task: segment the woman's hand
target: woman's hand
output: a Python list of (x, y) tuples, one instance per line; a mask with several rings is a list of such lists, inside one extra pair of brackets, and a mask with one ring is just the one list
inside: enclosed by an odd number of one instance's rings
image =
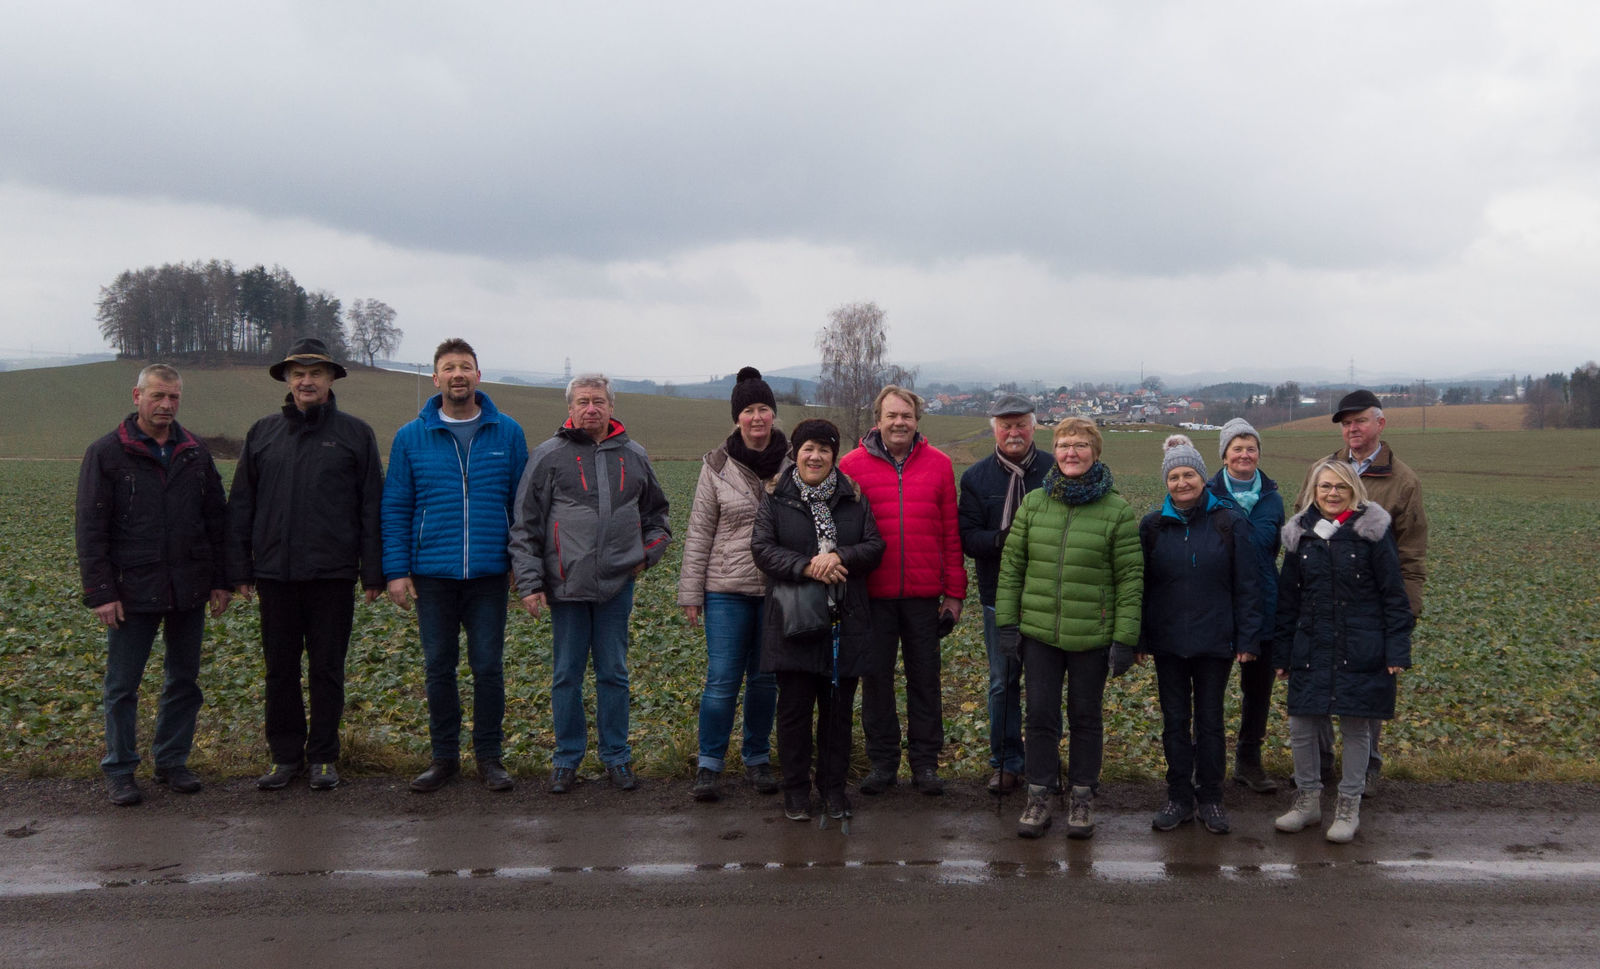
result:
[(805, 569), (805, 574), (814, 580), (828, 584), (838, 584), (846, 581), (848, 573), (836, 551), (819, 554), (812, 559)]
[(693, 628), (699, 625), (700, 606), (687, 605), (682, 607), (683, 613), (689, 625)]
[(1405, 667), (1391, 666), (1387, 668), (1388, 673), (1392, 675), (1397, 675), (1403, 671)]

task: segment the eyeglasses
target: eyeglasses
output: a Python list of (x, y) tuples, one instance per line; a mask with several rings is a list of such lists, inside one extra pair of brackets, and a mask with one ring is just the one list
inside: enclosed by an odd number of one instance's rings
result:
[(1325, 482), (1316, 484), (1316, 490), (1323, 493), (1342, 492), (1351, 492), (1354, 490), (1350, 486), (1342, 483), (1327, 483)]
[(1090, 453), (1093, 449), (1092, 444), (1085, 442), (1059, 442), (1054, 445), (1056, 451), (1063, 451), (1075, 453)]

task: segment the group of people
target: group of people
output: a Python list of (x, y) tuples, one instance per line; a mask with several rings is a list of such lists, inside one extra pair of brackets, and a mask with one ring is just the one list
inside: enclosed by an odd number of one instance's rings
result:
[[(1345, 397), (1335, 414), (1347, 446), (1315, 466), (1288, 521), (1276, 484), (1259, 471), (1261, 436), (1242, 419), (1223, 427), (1215, 477), (1186, 436), (1168, 438), (1161, 463), (1167, 498), (1142, 520), (1115, 488), (1095, 423), (1074, 418), (1055, 427), (1051, 452), (1036, 447), (1032, 402), (1010, 394), (990, 408), (995, 449), (956, 478), (951, 460), (918, 431), (925, 402), (907, 387), (885, 386), (873, 403), (873, 426), (849, 453), (831, 421), (807, 418), (783, 433), (772, 388), (748, 366), (739, 372), (730, 398), (732, 433), (703, 459), (685, 539), (676, 599), (688, 624), (704, 626), (708, 668), (700, 705), (694, 800), (716, 801), (740, 707), (744, 779), (761, 793), (782, 793), (787, 818), (851, 815), (847, 786), (856, 691), (869, 766), (856, 788), (870, 797), (898, 784), (903, 748), (915, 790), (939, 796), (943, 734), (940, 639), (960, 621), (973, 558), (988, 657), (991, 791), (1027, 793), (1017, 833), (1038, 838), (1051, 824), (1051, 796), (1065, 799), (1067, 836), (1089, 838), (1101, 770), (1105, 681), (1153, 657), (1161, 707), (1169, 793), (1152, 826), (1166, 831), (1192, 819), (1225, 833), (1223, 696), (1237, 660), (1242, 700), (1233, 776), (1256, 791), (1276, 790), (1261, 761), (1274, 679), (1285, 679), (1297, 796), (1276, 827), (1294, 832), (1321, 821), (1321, 788), (1332, 781), (1332, 716), (1340, 717), (1344, 764), (1330, 840), (1354, 836), (1362, 792), (1378, 771), (1379, 724), (1395, 712), (1395, 675), (1409, 665), (1409, 630), (1420, 607), (1427, 528), (1415, 475), (1379, 440), (1385, 422), (1376, 396), (1362, 390)], [(256, 784), (275, 791), (306, 775), (313, 790), (337, 787), (345, 660), (354, 615), (353, 585), (416, 613), (426, 678), (432, 760), (410, 787), (431, 793), (461, 775), (462, 706), (456, 677), (463, 632), (472, 679), (472, 753), (479, 781), (496, 792), (515, 786), (502, 760), (506, 608), (514, 596), (532, 617), (549, 610), (553, 645), (551, 793), (570, 792), (589, 742), (582, 681), (593, 660), (598, 755), (614, 787), (636, 788), (629, 737), (628, 629), (635, 577), (660, 561), (670, 539), (667, 502), (646, 454), (615, 418), (611, 382), (599, 373), (575, 377), (566, 389), (567, 421), (532, 452), (519, 425), (483, 394), (476, 351), (454, 338), (434, 352), (434, 395), (394, 436), (386, 474), (370, 426), (337, 408), (332, 385), (347, 373), (318, 340), (303, 340), (268, 372), (289, 387), (283, 408), (250, 428), (227, 496), (207, 445), (177, 423), (182, 377), (161, 363), (140, 371), (130, 416), (87, 450), (78, 483), (77, 539), (85, 602), (107, 628), (105, 777), (113, 804), (140, 803), (135, 713), (139, 682), (158, 630), (165, 638), (165, 671), (153, 745), (156, 782), (185, 793), (203, 786), (186, 764), (201, 698), (197, 678), (205, 612), (220, 616), (233, 598), (259, 597), (270, 768)], [(898, 665), (907, 701), (904, 736), (896, 699)], [(1062, 775), (1063, 691), (1069, 752)], [(772, 769), (774, 724), (782, 775)]]

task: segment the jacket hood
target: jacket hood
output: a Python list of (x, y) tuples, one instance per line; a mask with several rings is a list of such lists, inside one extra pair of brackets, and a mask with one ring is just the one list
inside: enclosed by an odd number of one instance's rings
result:
[[(1206, 500), (1204, 511), (1207, 515), (1218, 508), (1236, 509), (1237, 505), (1230, 499), (1219, 496), (1208, 488), (1204, 492)], [(1180, 522), (1184, 520), (1181, 514), (1172, 501), (1171, 496), (1167, 495), (1163, 501), (1161, 508), (1162, 517)]]
[[(1370, 501), (1345, 523), (1353, 529), (1358, 537), (1370, 542), (1376, 542), (1382, 539), (1392, 524), (1392, 517), (1382, 506)], [(1309, 531), (1321, 514), (1312, 506), (1283, 525), (1280, 533), (1286, 551), (1292, 553), (1296, 551), (1301, 537)]]
[[(872, 428), (858, 441), (858, 445), (874, 456), (892, 463), (894, 461), (883, 442), (881, 432), (876, 428)], [(914, 433), (912, 446), (907, 453), (906, 459), (907, 463), (916, 455), (918, 451), (927, 445), (927, 438), (919, 431)]]
[(626, 433), (624, 425), (614, 418), (610, 419), (607, 435), (597, 443), (584, 431), (573, 424), (569, 417), (557, 431), (557, 435), (575, 441), (602, 444), (611, 442), (620, 437), (626, 439)]

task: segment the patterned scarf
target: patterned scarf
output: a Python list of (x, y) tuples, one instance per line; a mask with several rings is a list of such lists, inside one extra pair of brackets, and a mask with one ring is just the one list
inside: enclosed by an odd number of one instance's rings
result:
[(838, 536), (830, 505), (838, 487), (838, 472), (836, 468), (830, 471), (827, 477), (816, 487), (808, 485), (802, 480), (797, 467), (791, 470), (792, 477), (799, 490), (800, 497), (809, 506), (817, 534), (819, 554), (837, 550)]
[(1045, 477), (1042, 487), (1052, 499), (1070, 506), (1084, 505), (1102, 498), (1113, 489), (1113, 478), (1109, 468), (1097, 459), (1086, 473), (1077, 477), (1067, 477), (1061, 473), (1059, 467), (1052, 467)]
[(1002, 532), (1010, 527), (1016, 509), (1025, 494), (1025, 473), (1030, 469), (1039, 453), (1031, 445), (1021, 463), (1011, 461), (997, 448), (995, 454), (996, 459), (1001, 468), (1009, 474), (1008, 487), (999, 528)]

